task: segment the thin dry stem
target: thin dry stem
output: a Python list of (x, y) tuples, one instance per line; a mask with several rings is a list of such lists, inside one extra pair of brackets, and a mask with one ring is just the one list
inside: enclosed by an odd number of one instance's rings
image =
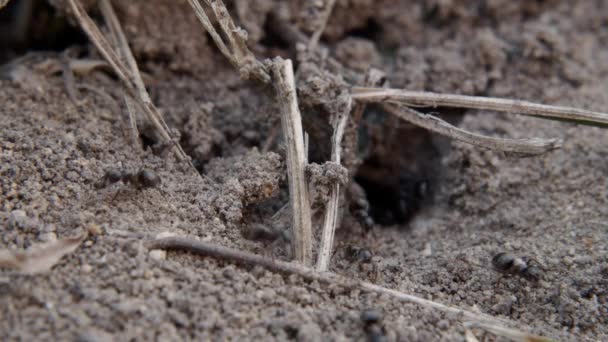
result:
[(499, 111), (560, 120), (565, 120), (587, 125), (608, 127), (608, 114), (581, 109), (558, 106), (545, 105), (524, 101), (508, 99), (485, 97), (481, 97), (413, 91), (393, 89), (355, 87), (352, 90), (352, 96), (354, 100), (369, 102), (383, 102), (400, 103), (412, 106), (427, 106), (434, 107), (441, 106)]
[[(135, 101), (138, 106), (146, 115), (161, 135), (165, 142), (170, 142), (173, 140), (168, 132), (168, 128), (162, 117), (156, 108), (151, 102), (143, 84), (137, 65), (129, 48), (126, 39), (110, 3), (106, 1), (101, 2), (102, 13), (110, 26), (111, 31), (114, 33), (113, 37), (119, 46), (118, 48), (129, 65), (125, 65), (119, 54), (112, 45), (105, 37), (94, 22), (88, 15), (78, 0), (69, 0), (69, 3), (83, 29), (118, 76), (123, 82), (128, 93)], [(188, 157), (178, 143), (173, 147), (179, 160), (188, 160)]]
[(556, 139), (542, 139), (538, 138), (522, 139), (509, 139), (489, 137), (467, 131), (452, 125), (434, 116), (421, 113), (404, 105), (386, 103), (382, 105), (385, 110), (406, 121), (429, 130), (466, 143), (499, 151), (512, 152), (535, 155), (545, 153), (560, 146), (560, 141)]
[(308, 51), (312, 51), (316, 49), (322, 34), (324, 32), (336, 2), (336, 0), (328, 0), (325, 6), (323, 13), (322, 22), (320, 26), (312, 35), (308, 45)]
[(207, 15), (198, 0), (187, 0), (193, 9), (197, 17), (205, 29), (210, 35), (214, 41), (216, 45), (220, 51), (235, 67), (238, 63), (237, 62), (228, 48), (224, 43), (222, 39), (213, 26)]
[(413, 303), (425, 308), (432, 308), (443, 312), (461, 316), (466, 320), (504, 326), (509, 321), (483, 314), (449, 306), (443, 304), (363, 281), (352, 279), (330, 272), (320, 272), (300, 264), (281, 261), (208, 242), (198, 241), (193, 237), (169, 237), (167, 238), (153, 240), (146, 243), (147, 249), (180, 250), (246, 265), (261, 266), (273, 272), (298, 275), (309, 281), (316, 281), (339, 286), (349, 289), (357, 289), (367, 292), (387, 295), (402, 302)]
[(7, 5), (10, 0), (0, 0), (0, 9), (1, 9)]
[(142, 150), (141, 143), (139, 139), (139, 132), (137, 126), (135, 115), (135, 108), (134, 104), (131, 99), (125, 95), (124, 100), (127, 113), (132, 144), (138, 152)]
[(552, 342), (553, 340), (549, 338), (541, 336), (531, 334), (518, 330), (505, 327), (503, 325), (499, 325), (495, 323), (474, 321), (469, 322), (464, 322), (465, 329), (469, 330), (475, 328), (484, 330), (492, 333), (498, 336), (506, 338), (512, 341), (519, 342)]
[(312, 256), (312, 229), (309, 193), (305, 173), (305, 168), (307, 164), (307, 158), (304, 143), (304, 137), (297, 97), (292, 62), (278, 57), (274, 60), (273, 69), (274, 83), (281, 109), (283, 134), (284, 134), (287, 153), (287, 165), (290, 201), (292, 209), (294, 240), (293, 244), (295, 259), (306, 266), (311, 266)]
[(163, 128), (160, 130), (167, 133), (166, 139), (171, 139), (170, 135), (168, 134), (169, 128), (159, 112), (153, 104), (147, 91), (137, 64), (129, 45), (123, 30), (113, 9), (109, 0), (101, 0), (100, 3), (101, 10), (104, 17), (107, 22), (112, 33), (112, 36), (116, 43), (116, 48), (127, 64), (127, 66), (133, 75), (133, 81), (136, 89), (141, 100), (145, 106), (150, 108), (151, 118), (155, 125)]
[(244, 79), (253, 78), (265, 84), (270, 84), (271, 80), (270, 74), (265, 65), (258, 61), (246, 45), (247, 35), (246, 31), (236, 26), (225, 5), (222, 0), (205, 0), (205, 2), (211, 9), (224, 35), (228, 39), (227, 45), (222, 38), (213, 25), (208, 15), (200, 4), (198, 0), (188, 0), (196, 15), (203, 26), (210, 35), (221, 52), (240, 73)]
[(67, 91), (69, 98), (75, 106), (81, 106), (82, 102), (78, 93), (73, 71), (70, 67), (69, 58), (64, 52), (61, 57), (61, 63), (60, 61), (62, 71), (62, 75), (65, 87)]
[[(336, 181), (332, 186), (329, 199), (326, 205), (321, 244), (316, 269), (319, 271), (327, 271), (328, 269), (332, 253), (335, 231), (339, 223), (339, 212), (340, 184)], [(345, 110), (337, 115), (333, 122), (334, 130), (332, 137), (332, 163), (341, 164), (341, 145), (346, 125), (352, 109), (352, 101), (349, 96)]]

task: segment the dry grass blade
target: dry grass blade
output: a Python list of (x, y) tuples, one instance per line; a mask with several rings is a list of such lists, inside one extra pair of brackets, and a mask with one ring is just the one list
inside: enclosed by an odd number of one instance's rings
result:
[[(328, 270), (334, 241), (335, 231), (339, 223), (339, 210), (340, 184), (336, 182), (332, 186), (329, 199), (325, 209), (325, 214), (323, 227), (321, 244), (318, 258), (317, 267), (317, 271), (324, 271)], [(332, 136), (332, 163), (341, 164), (341, 144), (344, 134), (345, 127), (352, 108), (352, 100), (349, 96), (345, 110), (337, 115), (333, 122), (334, 132)]]
[(308, 46), (308, 50), (311, 51), (315, 50), (318, 44), (322, 34), (326, 27), (334, 7), (336, 3), (336, 0), (328, 0), (324, 8), (321, 26), (314, 32), (309, 42)]
[(277, 260), (207, 242), (198, 241), (192, 237), (171, 237), (153, 240), (146, 243), (147, 249), (177, 250), (184, 251), (247, 265), (261, 266), (273, 272), (298, 275), (310, 281), (317, 281), (350, 289), (357, 289), (367, 292), (387, 295), (402, 302), (413, 303), (425, 308), (435, 309), (447, 313), (458, 315), (467, 320), (492, 325), (503, 325), (511, 322), (481, 313), (477, 313), (453, 307), (405, 293), (376, 285), (371, 283), (347, 278), (331, 272), (321, 272), (297, 263), (291, 263)]
[(187, 0), (193, 9), (197, 17), (205, 29), (210, 35), (221, 52), (231, 63), (236, 66), (237, 62), (228, 48), (222, 39), (213, 26), (209, 18), (200, 4), (198, 0)]
[(68, 0), (74, 13), (82, 28), (112, 68), (119, 78), (121, 78), (130, 88), (133, 84), (132, 80), (133, 76), (123, 64), (118, 54), (114, 51), (110, 42), (106, 39), (93, 20), (89, 17), (79, 0)]
[(494, 334), (498, 336), (503, 337), (515, 342), (553, 342), (554, 340), (542, 336), (534, 335), (521, 331), (515, 329), (507, 328), (503, 326), (492, 323), (486, 322), (473, 321), (471, 322), (465, 322), (464, 325), (467, 330), (475, 328), (481, 329)]
[(102, 13), (107, 22), (112, 33), (113, 38), (116, 43), (116, 48), (127, 63), (129, 69), (133, 75), (133, 82), (141, 100), (145, 106), (149, 108), (150, 118), (153, 122), (165, 136), (165, 139), (170, 140), (171, 138), (168, 133), (169, 129), (162, 116), (153, 105), (144, 83), (136, 61), (128, 44), (127, 39), (109, 0), (101, 0), (100, 5)]
[(384, 109), (398, 117), (411, 123), (432, 131), (466, 143), (495, 150), (509, 152), (513, 152), (525, 154), (541, 154), (560, 147), (560, 141), (556, 139), (542, 139), (538, 138), (522, 139), (507, 139), (490, 137), (470, 132), (452, 125), (434, 116), (421, 113), (404, 105), (386, 103), (382, 105)]
[(270, 74), (265, 65), (258, 61), (246, 45), (247, 35), (246, 31), (236, 26), (225, 5), (222, 0), (205, 0), (206, 4), (210, 7), (224, 35), (228, 41), (228, 46), (224, 41), (213, 25), (208, 15), (200, 4), (198, 0), (188, 0), (188, 1), (202, 25), (211, 36), (215, 43), (222, 53), (240, 73), (242, 78), (246, 79), (253, 78), (265, 84), (270, 84), (271, 80)]
[(73, 252), (82, 242), (86, 238), (86, 234), (81, 234), (75, 237), (62, 239), (52, 242), (36, 245), (25, 251), (0, 251), (0, 267), (14, 269), (23, 274), (33, 274), (42, 273), (50, 270), (65, 255)]
[(602, 127), (608, 127), (608, 114), (581, 109), (566, 107), (539, 104), (525, 101), (497, 98), (468, 96), (427, 92), (422, 92), (393, 89), (354, 87), (352, 91), (352, 97), (356, 100), (370, 102), (395, 102), (413, 106), (427, 106), (434, 107), (441, 106), (487, 110), (513, 113), (545, 118), (549, 119), (570, 121), (576, 123)]
[(309, 194), (305, 174), (305, 170), (307, 163), (307, 157), (304, 142), (304, 136), (298, 104), (292, 62), (278, 57), (274, 60), (273, 69), (274, 82), (281, 109), (281, 119), (287, 153), (287, 165), (290, 201), (292, 209), (294, 239), (293, 243), (295, 259), (307, 266), (311, 265), (312, 259), (312, 229)]
[[(106, 39), (97, 26), (88, 15), (78, 0), (68, 0), (71, 7), (75, 14), (78, 21), (85, 32), (115, 72), (123, 82), (127, 91), (147, 117), (150, 120), (166, 142), (172, 141), (168, 128), (162, 117), (156, 108), (151, 102), (144, 85), (136, 63), (126, 41), (126, 39), (109, 1), (101, 1), (101, 5), (102, 13), (110, 26), (114, 41), (119, 46), (115, 49), (112, 43)], [(179, 144), (174, 144), (174, 150), (179, 160), (188, 160), (188, 157)], [(127, 65), (124, 64), (123, 59), (127, 61)], [(123, 53), (115, 51), (118, 50)]]

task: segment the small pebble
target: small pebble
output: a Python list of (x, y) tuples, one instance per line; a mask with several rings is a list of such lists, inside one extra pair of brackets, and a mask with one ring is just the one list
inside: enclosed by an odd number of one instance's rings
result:
[(91, 265), (87, 264), (83, 264), (81, 267), (81, 271), (84, 273), (88, 273), (92, 272), (93, 268)]
[(57, 240), (57, 235), (53, 232), (47, 232), (49, 233), (44, 233), (39, 235), (39, 237), (40, 241), (45, 242), (53, 242)]
[(450, 325), (449, 321), (445, 320), (441, 320), (437, 323), (437, 327), (442, 330), (447, 330), (450, 326)]
[(149, 253), (150, 258), (154, 259), (155, 260), (165, 260), (167, 253), (165, 252), (167, 251), (155, 249), (157, 250), (151, 250)]
[(8, 222), (9, 227), (14, 228), (18, 228), (24, 230), (31, 230), (35, 228), (39, 224), (36, 220), (27, 216), (26, 212), (22, 210), (13, 210), (10, 215)]
[(98, 225), (94, 223), (93, 223), (89, 225), (87, 229), (89, 234), (93, 236), (97, 236), (102, 234), (103, 233), (102, 228)]
[(178, 235), (174, 233), (166, 231), (167, 232), (162, 232), (156, 235), (156, 239), (161, 239), (176, 236)]

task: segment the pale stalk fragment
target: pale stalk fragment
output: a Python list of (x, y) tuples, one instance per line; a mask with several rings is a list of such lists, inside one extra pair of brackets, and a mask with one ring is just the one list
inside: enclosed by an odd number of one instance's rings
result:
[(139, 131), (137, 127), (137, 124), (135, 116), (135, 107), (133, 102), (128, 96), (124, 96), (124, 100), (127, 111), (130, 133), (131, 131), (131, 138), (133, 146), (135, 147), (137, 151), (141, 151), (142, 149), (141, 143), (139, 137)]
[(310, 266), (312, 261), (312, 229), (309, 193), (305, 173), (307, 158), (304, 142), (304, 136), (298, 103), (292, 62), (278, 57), (273, 62), (272, 69), (277, 98), (280, 103), (282, 127), (286, 145), (287, 165), (290, 201), (292, 210), (293, 230), (294, 240), (292, 244), (296, 260), (306, 266)]
[(475, 328), (487, 331), (492, 333), (498, 336), (503, 337), (515, 342), (553, 342), (554, 340), (542, 336), (534, 335), (518, 330), (509, 328), (499, 325), (495, 323), (487, 322), (472, 321), (470, 322), (464, 322), (463, 324), (467, 330)]
[(0, 0), (0, 9), (1, 9), (7, 5), (10, 0)]
[(246, 44), (247, 36), (247, 32), (235, 25), (223, 1), (219, 0), (205, 0), (205, 2), (211, 9), (224, 35), (228, 39), (227, 45), (222, 38), (213, 25), (208, 15), (200, 4), (198, 0), (188, 0), (197, 17), (205, 29), (211, 36), (215, 43), (222, 53), (239, 72), (243, 78), (254, 78), (265, 84), (270, 84), (271, 78), (266, 66), (257, 60)]
[[(328, 269), (332, 253), (335, 231), (339, 223), (339, 212), (340, 184), (336, 181), (332, 186), (329, 199), (326, 205), (325, 214), (322, 232), (322, 238), (316, 268), (319, 271), (327, 271)], [(346, 125), (352, 109), (352, 100), (349, 96), (348, 102), (344, 111), (340, 113), (334, 118), (333, 123), (334, 131), (332, 137), (332, 149), (331, 158), (332, 162), (340, 165), (341, 161), (341, 143), (343, 138)]]
[[(106, 39), (97, 26), (88, 15), (78, 0), (68, 0), (71, 7), (82, 28), (112, 68), (117, 75), (123, 82), (128, 93), (135, 101), (138, 106), (146, 115), (158, 131), (165, 142), (171, 142), (172, 138), (168, 132), (168, 127), (164, 121), (161, 114), (151, 102), (144, 85), (136, 63), (126, 41), (124, 34), (116, 17), (110, 3), (106, 1), (101, 1), (101, 6), (102, 12), (108, 23), (116, 41), (128, 65), (124, 64), (123, 60), (110, 42)], [(173, 148), (179, 160), (188, 160), (188, 157), (179, 144), (175, 144)]]
[(469, 96), (393, 89), (357, 87), (351, 89), (353, 99), (366, 102), (382, 102), (401, 103), (410, 106), (436, 107), (440, 106), (498, 111), (559, 120), (565, 120), (587, 125), (608, 127), (608, 114), (575, 108), (539, 104), (525, 101), (499, 98)]
[(413, 109), (401, 104), (384, 103), (382, 106), (385, 110), (398, 117), (413, 124), (462, 142), (499, 151), (520, 153), (533, 155), (542, 154), (560, 147), (560, 140), (556, 139), (542, 139), (538, 138), (518, 139), (509, 139), (490, 137), (467, 131), (452, 125), (441, 119), (431, 115), (421, 113)]
[(515, 324), (510, 321), (484, 314), (453, 307), (367, 282), (349, 278), (330, 272), (320, 272), (312, 268), (296, 263), (277, 260), (208, 242), (200, 241), (192, 237), (184, 236), (180, 237), (171, 237), (153, 240), (146, 243), (148, 249), (176, 250), (189, 252), (218, 259), (227, 260), (235, 263), (263, 267), (273, 272), (298, 275), (309, 281), (316, 281), (328, 284), (340, 286), (347, 289), (357, 289), (367, 292), (387, 295), (402, 302), (412, 303), (425, 308), (430, 308), (460, 316), (466, 320), (493, 325)]
[(326, 27), (334, 7), (336, 3), (336, 0), (328, 0), (324, 8), (321, 26), (314, 32), (308, 44), (308, 51), (312, 51), (316, 49), (320, 39)]

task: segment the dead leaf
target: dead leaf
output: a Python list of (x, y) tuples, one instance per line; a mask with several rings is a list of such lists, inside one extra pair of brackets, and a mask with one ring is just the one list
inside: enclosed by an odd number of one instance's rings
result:
[(51, 242), (32, 246), (30, 249), (23, 251), (16, 251), (6, 250), (0, 251), (0, 267), (5, 268), (14, 269), (23, 274), (33, 274), (42, 273), (48, 271), (65, 255), (74, 251), (82, 243), (88, 234), (83, 233), (75, 237), (66, 238)]

